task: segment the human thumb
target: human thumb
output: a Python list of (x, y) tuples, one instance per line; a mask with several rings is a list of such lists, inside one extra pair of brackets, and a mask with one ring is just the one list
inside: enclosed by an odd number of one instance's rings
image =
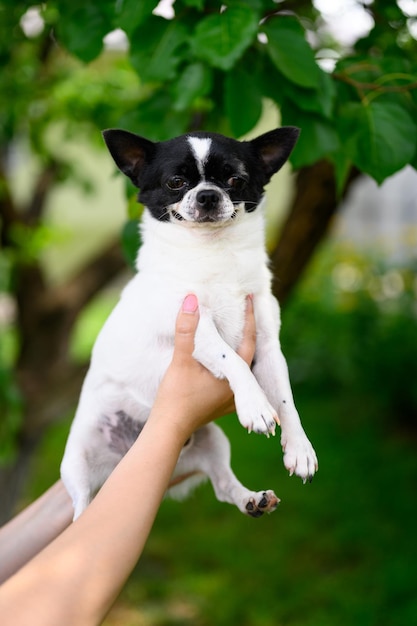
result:
[(188, 294), (182, 304), (181, 309), (177, 317), (175, 333), (175, 340), (174, 357), (178, 357), (181, 353), (183, 354), (192, 355), (194, 348), (194, 339), (199, 319), (198, 301), (196, 296), (193, 294)]

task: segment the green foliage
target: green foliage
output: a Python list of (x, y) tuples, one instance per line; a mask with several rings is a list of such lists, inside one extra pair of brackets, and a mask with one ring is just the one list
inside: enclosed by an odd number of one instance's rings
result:
[(12, 460), (18, 449), (18, 434), (23, 418), (23, 403), (13, 369), (13, 364), (15, 359), (17, 338), (5, 313), (13, 301), (6, 296), (11, 287), (11, 263), (7, 255), (0, 253), (0, 467)]
[[(13, 460), (18, 449), (18, 435), (23, 419), (23, 401), (16, 381), (9, 363), (4, 364), (2, 361), (3, 354), (0, 354), (0, 411), (1, 418), (0, 423), (0, 467), (8, 463)], [(3, 352), (1, 344), (7, 340), (2, 329), (0, 329), (0, 352)]]
[(337, 391), (359, 396), (379, 410), (381, 418), (388, 423), (393, 421), (413, 430), (417, 430), (417, 389), (415, 383), (417, 376), (417, 320), (415, 306), (415, 267), (391, 267), (381, 261), (374, 261), (343, 252), (323, 254), (309, 273), (292, 305), (284, 313), (282, 345), (291, 353), (289, 367), (297, 384), (329, 393)]
[(225, 11), (213, 14), (198, 21), (192, 40), (191, 47), (192, 53), (198, 58), (205, 60), (213, 67), (227, 71), (232, 69), (236, 62), (251, 44), (258, 30), (258, 24), (259, 18), (256, 12), (250, 7), (243, 4), (239, 6), (232, 6)]
[(268, 51), (275, 66), (290, 82), (302, 87), (317, 90), (319, 86), (321, 72), (315, 60), (313, 51), (306, 41), (304, 30), (299, 21), (292, 17), (284, 15), (268, 20), (262, 29), (268, 40)]
[[(326, 157), (334, 162), (340, 190), (352, 164), (380, 182), (409, 163), (415, 166), (417, 158), (417, 112), (416, 79), (417, 45), (409, 30), (410, 20), (404, 10), (390, 2), (368, 5), (369, 12), (379, 11), (369, 34), (347, 52), (323, 33), (321, 15), (312, 5), (295, 2), (291, 16), (272, 0), (228, 0), (178, 0), (173, 4), (174, 16), (170, 19), (153, 14), (157, 4), (155, 0), (138, 1), (51, 0), (40, 6), (45, 28), (36, 36), (25, 36), (18, 23), (30, 4), (21, 0), (16, 2), (2, 0), (0, 7), (2, 18), (0, 31), (2, 61), (5, 69), (0, 78), (0, 107), (4, 137), (11, 138), (26, 115), (26, 123), (37, 148), (47, 152), (43, 141), (45, 127), (58, 118), (62, 119), (72, 112), (78, 124), (88, 121), (97, 127), (124, 125), (139, 133), (159, 140), (196, 127), (218, 130), (241, 136), (252, 129), (260, 117), (264, 98), (272, 99), (280, 109), (283, 124), (299, 125), (303, 131), (292, 157), (293, 166), (299, 168)], [(42, 67), (43, 55), (52, 45), (49, 35), (50, 30), (67, 52), (89, 65), (84, 76), (87, 80), (83, 86), (79, 81), (72, 98), (62, 99), (77, 75), (80, 79), (83, 73), (69, 56), (63, 56), (46, 71)], [(116, 71), (121, 55), (113, 58), (103, 54), (103, 37), (115, 28), (123, 28), (129, 39), (128, 63), (120, 79)], [(325, 72), (316, 61), (332, 44), (339, 59), (333, 71)], [(94, 75), (94, 59), (106, 59), (105, 70)], [(124, 80), (133, 70), (138, 76), (129, 84)], [(71, 80), (66, 77), (71, 66)]]
[[(71, 2), (57, 2), (56, 5), (59, 11), (59, 19), (57, 23), (57, 30), (59, 38), (70, 52), (85, 62), (89, 62), (97, 57), (103, 49), (103, 38), (112, 28), (114, 9), (114, 4), (113, 0), (102, 0), (99, 2), (84, 2), (84, 0), (71, 0)], [(82, 27), (86, 24), (86, 29)]]
[(144, 82), (156, 82), (174, 80), (177, 76), (177, 69), (180, 63), (183, 53), (181, 49), (187, 38), (187, 31), (183, 24), (174, 22), (155, 16), (149, 16), (133, 33), (131, 37), (130, 61), (133, 67)]

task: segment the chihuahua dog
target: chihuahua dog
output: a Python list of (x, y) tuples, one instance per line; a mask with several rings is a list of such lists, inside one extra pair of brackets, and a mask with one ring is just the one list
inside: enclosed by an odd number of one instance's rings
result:
[[(162, 377), (172, 357), (175, 321), (184, 297), (191, 292), (198, 297), (200, 315), (193, 356), (217, 377), (227, 379), (234, 394), (236, 411), (240, 422), (246, 430), (270, 435), (280, 423), (285, 468), (305, 480), (311, 479), (318, 467), (316, 455), (302, 427), (293, 399), (286, 362), (279, 344), (280, 317), (278, 304), (271, 292), (271, 279), (265, 247), (262, 203), (265, 185), (287, 160), (298, 138), (299, 130), (293, 127), (284, 127), (266, 133), (251, 141), (237, 141), (215, 133), (194, 132), (163, 142), (153, 142), (124, 130), (107, 130), (103, 133), (106, 144), (117, 166), (140, 190), (138, 198), (145, 206), (141, 227), (142, 242), (137, 259), (137, 273), (123, 291), (121, 298), (98, 336), (61, 466), (62, 479), (73, 500), (74, 519), (78, 517), (137, 437), (150, 412)], [(239, 482), (230, 467), (230, 444), (222, 430), (213, 423), (195, 432), (182, 450), (169, 491), (175, 497), (182, 497), (203, 478), (209, 477), (218, 500), (236, 505), (243, 513), (256, 517), (275, 509), (279, 501), (272, 490), (250, 491)], [(256, 350), (252, 369), (236, 354), (242, 338), (247, 294), (252, 294), (256, 324)]]

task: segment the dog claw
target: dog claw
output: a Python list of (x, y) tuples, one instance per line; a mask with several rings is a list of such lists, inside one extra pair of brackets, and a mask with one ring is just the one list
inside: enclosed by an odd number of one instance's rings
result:
[(284, 464), (288, 471), (290, 476), (295, 474), (301, 478), (305, 485), (307, 481), (311, 483), (315, 472), (318, 468), (317, 457), (309, 441), (303, 432), (297, 436), (289, 438), (285, 436), (281, 438), (281, 442), (284, 455)]

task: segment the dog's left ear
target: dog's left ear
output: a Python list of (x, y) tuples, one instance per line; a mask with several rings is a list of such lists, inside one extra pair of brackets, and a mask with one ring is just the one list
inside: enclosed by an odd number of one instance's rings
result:
[(266, 133), (256, 138), (250, 142), (261, 159), (264, 165), (264, 169), (268, 179), (282, 167), (289, 157), (296, 143), (301, 129), (290, 126), (286, 126)]
[(103, 137), (108, 148), (116, 164), (121, 171), (130, 178), (135, 186), (139, 187), (139, 179), (141, 172), (146, 164), (151, 160), (155, 150), (155, 143), (135, 134), (127, 131), (116, 129), (103, 130)]

